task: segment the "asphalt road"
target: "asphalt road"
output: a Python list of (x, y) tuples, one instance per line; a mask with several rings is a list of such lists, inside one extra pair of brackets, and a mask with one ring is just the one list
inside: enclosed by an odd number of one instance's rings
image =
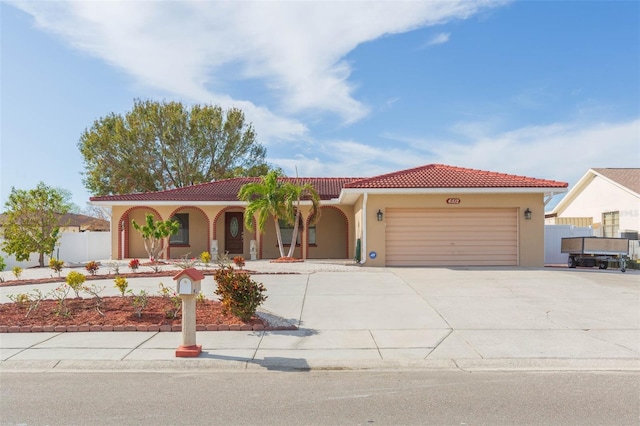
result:
[(632, 372), (608, 372), (468, 373), (452, 371), (409, 371), (375, 372), (327, 371), (323, 372), (242, 372), (136, 373), (130, 372), (82, 373), (0, 373), (0, 424), (5, 425), (62, 425), (75, 424), (98, 425), (168, 425), (172, 424), (235, 425), (462, 425), (488, 424), (638, 425), (640, 421), (640, 374)]

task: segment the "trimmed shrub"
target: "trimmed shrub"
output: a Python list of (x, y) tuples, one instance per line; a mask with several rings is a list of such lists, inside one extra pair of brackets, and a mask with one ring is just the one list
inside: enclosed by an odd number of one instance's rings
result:
[(199, 257), (201, 262), (205, 264), (206, 267), (211, 261), (211, 254), (207, 251), (203, 251), (200, 255)]
[(130, 269), (134, 272), (139, 268), (140, 262), (138, 259), (134, 259), (130, 260), (128, 265)]
[(92, 276), (95, 275), (98, 270), (100, 266), (98, 262), (94, 261), (89, 261), (85, 266), (86, 269)]
[(125, 277), (117, 276), (114, 280), (115, 285), (114, 285), (120, 292), (123, 297), (127, 291), (128, 287), (128, 282)]
[(59, 278), (64, 265), (64, 261), (55, 258), (51, 258), (49, 261), (49, 267), (53, 270), (58, 274)]
[(225, 265), (216, 270), (214, 274), (214, 278), (217, 284), (216, 295), (220, 296), (224, 313), (230, 313), (238, 317), (243, 321), (248, 321), (255, 313), (257, 309), (268, 297), (263, 293), (267, 290), (263, 284), (253, 281), (248, 274), (235, 271), (231, 266)]
[(23, 271), (22, 267), (16, 266), (12, 269), (12, 272), (17, 280), (18, 279), (19, 279)]
[(70, 271), (66, 278), (66, 282), (70, 288), (74, 290), (76, 297), (79, 297), (79, 294), (86, 279), (85, 275), (79, 272), (75, 271)]

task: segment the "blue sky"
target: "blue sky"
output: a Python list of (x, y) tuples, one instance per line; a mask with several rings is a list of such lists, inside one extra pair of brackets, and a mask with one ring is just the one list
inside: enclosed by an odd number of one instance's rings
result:
[(573, 184), (591, 167), (640, 167), (640, 1), (421, 2), (141, 2), (17, 2), (0, 2), (1, 35), (0, 102), (0, 201), (3, 206), (12, 187), (30, 190), (40, 181), (72, 191), (74, 202), (83, 208), (90, 195), (82, 185), (83, 162), (77, 146), (82, 131), (109, 112), (124, 113), (132, 107), (134, 98), (216, 104), (241, 107), (267, 149), (267, 160), (293, 176), (296, 168), (301, 176), (370, 176), (431, 163), (439, 163), (558, 180)]

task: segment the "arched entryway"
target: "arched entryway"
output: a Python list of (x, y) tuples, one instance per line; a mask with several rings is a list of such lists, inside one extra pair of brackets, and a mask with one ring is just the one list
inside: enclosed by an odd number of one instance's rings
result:
[(256, 227), (255, 218), (252, 220), (253, 224), (253, 232), (246, 229), (244, 223), (244, 207), (227, 207), (221, 210), (216, 216), (213, 223), (213, 240), (218, 244), (218, 251), (220, 254), (227, 253), (231, 257), (236, 255), (240, 255), (246, 258), (250, 258), (250, 241), (256, 239)]
[(198, 258), (202, 252), (210, 252), (210, 232), (209, 219), (207, 215), (202, 209), (192, 206), (185, 206), (175, 210), (170, 214), (169, 218), (176, 221), (181, 225), (178, 233), (170, 238), (170, 243), (168, 257), (174, 259), (178, 259), (183, 257), (194, 258)]
[(144, 240), (138, 231), (133, 227), (132, 222), (134, 220), (141, 225), (145, 223), (147, 214), (154, 214), (154, 220), (163, 220), (158, 211), (150, 207), (145, 206), (131, 207), (123, 213), (117, 223), (119, 228), (118, 237), (118, 259), (129, 258), (148, 258), (148, 254), (144, 246)]
[(306, 241), (308, 242), (306, 257), (310, 259), (345, 259), (349, 258), (349, 224), (348, 219), (344, 212), (339, 208), (334, 206), (322, 206), (320, 220), (313, 226), (305, 226), (307, 235)]

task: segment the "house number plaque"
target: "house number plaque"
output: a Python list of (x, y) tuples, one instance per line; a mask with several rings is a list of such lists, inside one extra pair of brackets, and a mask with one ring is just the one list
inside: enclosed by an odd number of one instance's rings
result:
[(458, 198), (448, 198), (446, 201), (447, 204), (460, 204), (461, 200)]

